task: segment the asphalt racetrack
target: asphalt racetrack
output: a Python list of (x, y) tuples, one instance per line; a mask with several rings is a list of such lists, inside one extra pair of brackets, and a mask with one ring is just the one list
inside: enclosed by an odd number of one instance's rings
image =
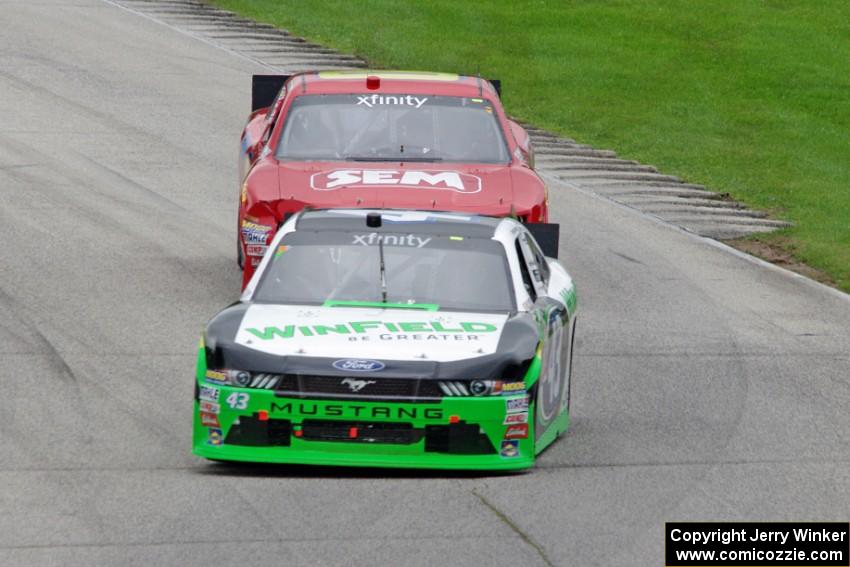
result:
[(209, 464), (190, 455), (193, 366), (199, 333), (207, 319), (238, 296), (240, 276), (235, 260), (238, 136), (249, 107), (251, 73), (263, 68), (102, 1), (0, 1), (0, 549), (0, 565), (506, 565), (663, 565), (663, 522), (691, 520), (847, 520), (850, 492), (850, 299), (805, 279), (753, 262), (712, 243), (551, 179), (553, 217), (562, 225), (561, 258), (578, 282), (580, 309), (571, 431), (540, 457), (538, 469), (519, 475), (483, 475)]

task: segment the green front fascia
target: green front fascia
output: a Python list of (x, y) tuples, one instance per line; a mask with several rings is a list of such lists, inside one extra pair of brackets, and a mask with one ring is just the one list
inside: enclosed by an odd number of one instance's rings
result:
[[(502, 457), (499, 452), (505, 432), (506, 396), (445, 398), (439, 403), (408, 403), (326, 400), (308, 400), (278, 397), (271, 391), (210, 384), (205, 382), (205, 357), (203, 347), (199, 353), (197, 378), (199, 385), (218, 388), (220, 412), (218, 418), (223, 440), (227, 438), (228, 431), (237, 418), (265, 411), (270, 419), (289, 419), (296, 428), (303, 419), (315, 419), (372, 422), (411, 422), (414, 428), (422, 428), (426, 425), (447, 425), (451, 416), (457, 416), (462, 422), (479, 424), (497, 452), (484, 455), (464, 455), (424, 451), (425, 439), (409, 445), (338, 441), (313, 441), (291, 436), (289, 447), (269, 446), (261, 447), (210, 443), (210, 427), (202, 425), (198, 400), (194, 404), (193, 453), (211, 459), (277, 463), (379, 467), (504, 470), (528, 468), (534, 465), (533, 419), (529, 419), (528, 438), (519, 440), (519, 457)], [(244, 409), (231, 409), (226, 400), (233, 393), (249, 395)], [(373, 408), (381, 408), (379, 415), (391, 407), (391, 417), (373, 416)], [(534, 416), (533, 404), (527, 414)]]
[[(483, 398), (445, 398), (439, 403), (407, 403), (324, 400), (306, 400), (278, 397), (271, 391), (255, 390), (217, 385), (221, 409), (218, 415), (222, 437), (226, 439), (230, 427), (237, 418), (267, 411), (269, 419), (289, 419), (297, 428), (303, 419), (315, 419), (372, 422), (406, 422), (418, 429), (430, 425), (448, 425), (450, 416), (457, 416), (461, 421), (479, 424), (485, 431), (496, 452), (488, 455), (461, 455), (424, 451), (424, 439), (410, 445), (348, 442), (310, 441), (292, 436), (289, 447), (252, 447), (237, 445), (214, 445), (210, 443), (210, 428), (201, 424), (199, 402), (195, 401), (195, 411), (193, 445), (195, 454), (212, 459), (331, 465), (466, 469), (515, 469), (531, 467), (534, 462), (533, 429), (529, 425), (529, 438), (519, 440), (520, 457), (500, 457), (499, 452), (507, 425), (503, 423), (505, 416), (505, 398), (498, 396)], [(245, 410), (229, 409), (226, 400), (231, 393), (244, 393), (250, 396)], [(392, 417), (373, 416), (374, 407), (381, 413), (391, 407)], [(529, 415), (533, 415), (533, 408), (529, 408)]]

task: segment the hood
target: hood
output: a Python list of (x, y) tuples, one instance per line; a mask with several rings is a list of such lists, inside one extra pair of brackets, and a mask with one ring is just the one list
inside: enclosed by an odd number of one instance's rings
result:
[(501, 216), (509, 214), (514, 198), (510, 165), (474, 165), (431, 163), (412, 163), (322, 162), (298, 163), (288, 162), (278, 164), (280, 199), (298, 200), (317, 208), (358, 207), (431, 209), (437, 210), (470, 211)]
[(247, 309), (235, 337), (235, 343), (257, 351), (278, 356), (299, 356), (447, 362), (478, 357), (496, 352), (507, 315), (449, 312), (437, 313), (419, 310), (367, 308), (309, 307), (254, 304)]
[(401, 377), (457, 379), (473, 376), (482, 379), (501, 376), (507, 369), (519, 367), (533, 357), (539, 341), (537, 327), (528, 313), (514, 315), (371, 308), (317, 307), (238, 303), (226, 309), (211, 320), (206, 329), (207, 360), (215, 367), (235, 368), (263, 372), (339, 375), (383, 375)]

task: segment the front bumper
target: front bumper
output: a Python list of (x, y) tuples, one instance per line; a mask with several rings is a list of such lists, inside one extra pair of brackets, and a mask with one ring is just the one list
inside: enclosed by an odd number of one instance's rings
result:
[(440, 402), (426, 403), (364, 400), (304, 399), (280, 396), (271, 391), (201, 384), (194, 405), (193, 453), (209, 459), (275, 463), (406, 468), (507, 470), (528, 468), (534, 465), (534, 434), (529, 416), (533, 416), (533, 406), (526, 411), (516, 411), (514, 401), (509, 415), (507, 400), (516, 400), (525, 395), (445, 398)]

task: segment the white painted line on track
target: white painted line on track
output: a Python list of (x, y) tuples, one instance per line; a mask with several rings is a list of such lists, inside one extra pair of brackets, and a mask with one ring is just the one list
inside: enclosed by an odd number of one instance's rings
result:
[(112, 0), (100, 0), (105, 3), (146, 19), (166, 27), (182, 35), (199, 41), (210, 46), (221, 50), (231, 55), (276, 72), (281, 72), (280, 68), (269, 64), (234, 50), (228, 48), (199, 35), (159, 19), (143, 12), (123, 5)]

